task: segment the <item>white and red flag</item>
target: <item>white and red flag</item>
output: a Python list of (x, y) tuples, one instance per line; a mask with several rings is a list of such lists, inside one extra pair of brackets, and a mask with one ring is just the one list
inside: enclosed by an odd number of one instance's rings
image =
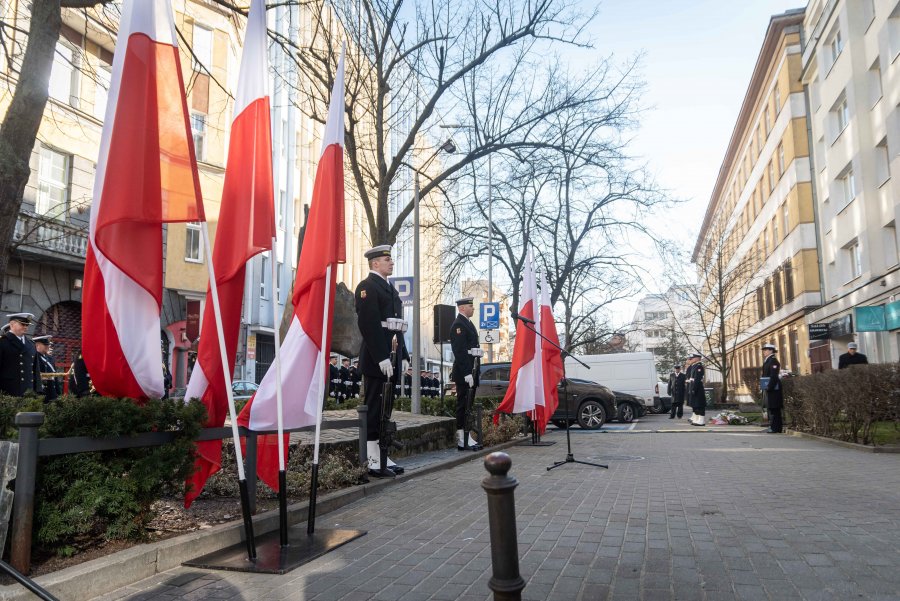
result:
[(541, 349), (542, 382), (544, 403), (542, 407), (538, 407), (538, 430), (542, 435), (546, 430), (546, 426), (559, 404), (558, 393), (558, 384), (564, 376), (564, 367), (561, 352), (558, 347), (559, 341), (551, 306), (549, 288), (543, 272), (541, 278), (539, 313), (539, 332), (543, 335), (538, 344)]
[[(339, 61), (325, 127), (322, 151), (318, 165), (292, 299), (294, 311), (289, 329), (281, 346), (282, 389), (289, 392), (284, 401), (283, 428), (290, 429), (315, 424), (327, 390), (327, 372), (335, 291), (335, 278), (325, 276), (335, 264), (345, 262), (344, 184), (343, 160), (344, 138), (344, 56)], [(276, 369), (274, 365), (268, 370), (254, 396), (239, 414), (239, 424), (255, 431), (276, 431), (278, 423), (276, 388), (277, 384)], [(277, 435), (258, 436), (257, 474), (273, 490), (278, 490), (279, 455)], [(288, 435), (284, 435), (283, 446), (286, 460)]]
[(85, 267), (82, 306), (82, 353), (96, 390), (104, 395), (141, 399), (162, 397), (164, 390), (160, 342), (160, 316), (163, 282), (163, 223), (205, 220), (171, 6), (169, 0), (126, 0), (121, 18), (95, 180)]
[[(266, 83), (268, 71), (266, 22), (264, 0), (253, 0), (249, 12), (238, 81), (223, 192), (212, 258), (216, 279), (228, 365), (228, 375), (233, 371), (240, 326), (246, 264), (256, 254), (270, 249), (275, 232), (270, 106)], [(184, 398), (199, 398), (208, 409), (207, 427), (222, 427), (229, 410), (221, 354), (218, 341), (211, 293), (208, 289), (196, 362)], [(220, 469), (222, 440), (198, 442), (195, 471), (187, 482), (185, 502), (187, 508), (199, 494), (208, 478)]]
[(543, 387), (539, 385), (540, 369), (536, 346), (536, 335), (534, 330), (537, 312), (536, 286), (531, 251), (527, 252), (523, 267), (523, 277), (518, 314), (533, 323), (527, 323), (522, 318), (517, 321), (516, 332), (511, 369), (510, 384), (502, 401), (495, 412), (494, 419), (495, 424), (499, 421), (499, 412), (511, 414), (533, 411), (538, 403)]

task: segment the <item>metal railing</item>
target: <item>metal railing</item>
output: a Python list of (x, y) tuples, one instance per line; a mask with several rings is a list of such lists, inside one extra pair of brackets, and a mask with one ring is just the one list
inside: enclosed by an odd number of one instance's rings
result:
[(14, 232), (13, 241), (20, 247), (27, 247), (50, 251), (70, 256), (85, 258), (88, 238), (86, 225), (81, 227), (55, 220), (50, 217), (26, 211), (21, 211), (17, 220)]
[[(77, 437), (39, 439), (38, 428), (44, 423), (44, 414), (39, 412), (25, 412), (16, 414), (15, 423), (19, 431), (15, 493), (13, 507), (10, 553), (10, 565), (26, 576), (30, 571), (30, 558), (32, 543), (35, 486), (37, 477), (38, 458), (80, 453), (162, 446), (173, 441), (178, 432), (152, 432), (105, 438)], [(275, 432), (254, 432), (241, 427), (239, 432), (246, 440), (245, 466), (251, 513), (255, 513), (257, 480), (256, 464), (257, 436), (265, 434), (275, 434)], [(361, 464), (367, 464), (367, 407), (359, 406), (357, 419), (323, 420), (322, 430), (357, 428), (359, 432), (359, 458)], [(204, 428), (195, 441), (230, 439), (232, 434), (231, 427)], [(315, 425), (301, 428), (285, 430), (285, 432), (306, 432), (315, 430)]]

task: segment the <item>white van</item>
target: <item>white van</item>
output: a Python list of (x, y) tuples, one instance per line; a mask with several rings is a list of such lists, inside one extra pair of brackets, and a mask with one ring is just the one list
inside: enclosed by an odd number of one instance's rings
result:
[(654, 355), (649, 352), (639, 352), (635, 353), (618, 353), (599, 355), (587, 355), (577, 356), (578, 359), (588, 365), (589, 370), (569, 356), (565, 361), (566, 377), (594, 381), (615, 391), (635, 395), (641, 399), (645, 407), (650, 408), (654, 406), (655, 386), (658, 380)]

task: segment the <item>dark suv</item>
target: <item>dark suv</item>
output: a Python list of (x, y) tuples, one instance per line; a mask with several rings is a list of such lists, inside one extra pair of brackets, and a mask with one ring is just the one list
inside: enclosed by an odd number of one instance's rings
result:
[[(551, 418), (552, 423), (562, 428), (566, 428), (566, 422), (577, 423), (582, 429), (597, 430), (608, 420), (616, 417), (615, 395), (606, 387), (590, 381), (569, 378), (565, 387), (562, 383), (558, 387), (560, 402), (558, 408)], [(510, 363), (481, 364), (479, 385), (477, 389), (477, 397), (503, 397), (509, 385), (510, 373)], [(569, 395), (564, 402), (566, 390)]]

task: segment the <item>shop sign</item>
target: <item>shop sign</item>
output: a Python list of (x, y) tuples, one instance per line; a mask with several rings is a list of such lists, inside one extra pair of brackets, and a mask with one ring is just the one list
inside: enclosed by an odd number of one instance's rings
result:
[(892, 330), (900, 328), (900, 301), (896, 301), (890, 303), (885, 306), (885, 325), (888, 330)]
[(809, 340), (826, 340), (830, 338), (829, 328), (829, 324), (825, 323), (808, 324), (809, 336)]
[(843, 336), (847, 336), (853, 333), (852, 319), (851, 315), (847, 314), (829, 323), (830, 338), (838, 338)]
[(856, 320), (856, 330), (859, 332), (877, 332), (886, 330), (884, 305), (876, 305), (874, 306), (861, 306), (855, 308)]

